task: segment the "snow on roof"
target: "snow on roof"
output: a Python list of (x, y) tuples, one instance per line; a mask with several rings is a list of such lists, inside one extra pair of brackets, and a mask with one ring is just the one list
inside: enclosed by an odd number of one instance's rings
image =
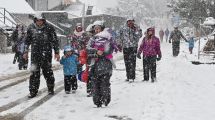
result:
[(71, 5), (66, 9), (64, 10), (71, 14), (72, 14), (76, 16), (82, 16), (83, 5), (82, 4), (79, 4), (75, 5)]
[[(69, 7), (64, 10), (64, 11), (68, 12), (68, 13), (78, 17), (81, 17), (82, 15), (84, 4), (80, 3), (81, 4), (73, 4), (69, 6)], [(102, 11), (95, 6), (93, 6), (92, 13), (94, 15), (102, 14)], [(88, 6), (92, 6), (90, 5), (85, 4), (85, 13), (86, 13)]]
[(7, 8), (5, 9), (11, 13), (24, 14), (32, 14), (36, 13), (34, 11), (28, 3), (24, 0), (0, 0), (0, 7), (3, 8)]

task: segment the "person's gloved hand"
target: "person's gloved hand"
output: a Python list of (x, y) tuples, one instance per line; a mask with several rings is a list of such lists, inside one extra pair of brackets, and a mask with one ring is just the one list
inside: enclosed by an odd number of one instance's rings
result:
[(158, 62), (159, 61), (161, 60), (161, 55), (160, 55), (156, 58)]
[(137, 55), (137, 58), (141, 59), (141, 56), (139, 52)]
[(171, 43), (171, 40), (169, 40), (169, 43)]

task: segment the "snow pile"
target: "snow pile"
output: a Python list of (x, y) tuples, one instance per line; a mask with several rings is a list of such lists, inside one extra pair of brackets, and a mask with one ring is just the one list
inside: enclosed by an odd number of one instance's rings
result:
[(208, 26), (210, 26), (215, 25), (215, 19), (213, 17), (210, 17), (206, 18), (206, 19), (203, 24), (203, 25)]

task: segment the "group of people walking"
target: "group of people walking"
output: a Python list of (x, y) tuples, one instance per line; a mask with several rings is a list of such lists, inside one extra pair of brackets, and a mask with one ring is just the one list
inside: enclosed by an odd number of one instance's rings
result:
[[(111, 29), (106, 27), (103, 21), (96, 21), (90, 25), (84, 30), (81, 24), (77, 22), (74, 32), (67, 37), (70, 39), (70, 44), (64, 46), (63, 56), (60, 58), (59, 40), (58, 41), (54, 27), (46, 22), (46, 20), (41, 16), (35, 16), (34, 21), (27, 29), (27, 33), (22, 33), (20, 37), (15, 37), (24, 42), (16, 45), (24, 46), (19, 55), (19, 60), (28, 61), (28, 55), (30, 45), (31, 47), (31, 73), (29, 83), (29, 89), (30, 93), (28, 97), (31, 98), (37, 96), (40, 83), (40, 74), (41, 69), (46, 81), (49, 95), (54, 95), (55, 80), (52, 68), (52, 49), (54, 49), (54, 58), (63, 65), (64, 82), (65, 94), (75, 93), (78, 88), (77, 78), (85, 82), (86, 82), (88, 97), (92, 96), (94, 104), (98, 107), (107, 106), (111, 100), (111, 87), (110, 80), (113, 70), (116, 66), (113, 60), (113, 52), (123, 52), (124, 61), (126, 70), (126, 80), (131, 82), (135, 81), (136, 58), (143, 59), (143, 81), (149, 81), (151, 76), (151, 82), (156, 82), (156, 61), (161, 60), (162, 56), (159, 38), (155, 36), (155, 28), (151, 27), (146, 30), (146, 34), (143, 39), (140, 39), (142, 36), (142, 31), (139, 26), (135, 24), (135, 20), (131, 18), (127, 19), (126, 24), (121, 28), (118, 33)], [(175, 31), (170, 36), (174, 47), (173, 55), (177, 55), (179, 50), (174, 48), (180, 44), (174, 42), (183, 35), (179, 32)], [(141, 40), (140, 47), (138, 44), (139, 40)], [(25, 63), (21, 62), (19, 63), (23, 65)], [(16, 62), (16, 56), (14, 60)]]

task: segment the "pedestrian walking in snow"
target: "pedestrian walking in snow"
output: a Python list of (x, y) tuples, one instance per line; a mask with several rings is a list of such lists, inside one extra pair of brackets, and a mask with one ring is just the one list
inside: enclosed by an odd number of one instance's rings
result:
[(74, 49), (69, 45), (68, 45), (64, 47), (64, 57), (63, 55), (60, 61), (60, 65), (61, 64), (63, 65), (64, 77), (64, 85), (66, 94), (69, 94), (71, 90), (72, 87), (72, 92), (74, 93), (77, 89), (78, 87), (76, 75), (77, 75), (77, 68), (78, 64), (79, 64), (77, 55), (74, 54)]
[(195, 40), (192, 32), (191, 35), (188, 36), (188, 41), (187, 41), (189, 45), (189, 51), (191, 55), (193, 52), (193, 51)]
[(93, 60), (91, 60), (91, 68), (90, 72), (91, 76), (93, 89), (92, 88), (93, 100), (94, 104), (98, 107), (101, 107), (103, 103), (106, 106), (110, 103), (111, 99), (111, 92), (110, 83), (110, 79), (112, 75), (112, 67), (113, 65), (111, 61), (112, 57), (112, 49), (113, 49), (109, 39), (111, 39), (110, 33), (109, 33), (106, 31), (104, 31), (105, 27), (103, 23), (103, 21), (95, 21), (93, 27), (96, 35), (91, 39), (90, 40), (87, 46), (88, 54)]
[(2, 53), (6, 53), (7, 47), (7, 40), (8, 40), (7, 36), (4, 32), (4, 31), (0, 29), (0, 52)]
[(24, 32), (23, 31), (22, 36), (21, 35), (18, 41), (17, 42), (16, 48), (17, 47), (16, 49), (18, 50), (16, 50), (18, 55), (18, 62), (19, 62), (18, 66), (19, 70), (23, 70), (22, 69), (26, 70), (28, 66), (28, 59), (24, 59), (23, 57), (25, 48), (26, 48), (25, 44), (26, 36)]
[(11, 36), (12, 42), (13, 43), (12, 46), (12, 51), (15, 53), (13, 63), (14, 65), (16, 62), (20, 62), (18, 61), (19, 59), (19, 51), (18, 53), (17, 48), (18, 40), (19, 42), (21, 35), (22, 37), (22, 33), (24, 33), (24, 26), (18, 24), (17, 26), (16, 24), (16, 28), (13, 32)]
[(120, 29), (119, 36), (120, 41), (121, 39), (121, 44), (123, 49), (123, 53), (125, 65), (126, 71), (126, 77), (127, 77), (126, 81), (134, 81), (135, 77), (136, 61), (136, 57), (138, 44), (139, 40), (142, 36), (142, 30), (133, 22), (135, 22), (133, 18), (129, 18), (128, 20), (127, 18), (126, 25), (122, 28)]
[(166, 28), (165, 32), (166, 42), (168, 42), (169, 34), (170, 33), (168, 28)]
[(178, 56), (178, 55), (180, 51), (180, 41), (182, 37), (186, 42), (188, 40), (185, 38), (180, 30), (178, 30), (178, 26), (175, 26), (174, 28), (174, 32), (173, 30), (170, 35), (169, 42), (170, 44), (172, 41), (172, 47), (173, 55), (174, 57)]
[(148, 28), (147, 30), (147, 34), (143, 39), (139, 48), (137, 56), (140, 60), (141, 58), (141, 54), (144, 54), (142, 55), (143, 59), (143, 64), (144, 80), (142, 81), (149, 81), (149, 75), (151, 75), (151, 80), (153, 83), (156, 79), (156, 61), (159, 61), (161, 58), (162, 57), (160, 47), (160, 43), (159, 39), (153, 34), (155, 33), (154, 28)]
[[(74, 48), (75, 53), (78, 55), (79, 55), (79, 52), (87, 47), (86, 46), (86, 45), (89, 39), (86, 34), (82, 27), (82, 24), (81, 23), (77, 23), (75, 27), (75, 29), (73, 33), (74, 34), (72, 34), (69, 36), (71, 40), (71, 47)], [(82, 71), (82, 66), (84, 65), (80, 64), (79, 64), (77, 68), (78, 69), (78, 73), (81, 73)]]
[(42, 72), (46, 81), (48, 89), (48, 94), (50, 95), (54, 95), (54, 86), (55, 80), (52, 68), (52, 49), (54, 49), (54, 56), (57, 61), (61, 60), (60, 59), (59, 50), (59, 41), (58, 41), (54, 27), (46, 22), (46, 21), (40, 14), (36, 15), (34, 19), (34, 23), (30, 24), (28, 27), (27, 32), (27, 36), (25, 44), (27, 47), (23, 56), (26, 60), (28, 57), (28, 49), (31, 44), (31, 72), (32, 72), (30, 76), (29, 87), (30, 95), (27, 97), (32, 98), (36, 96), (38, 92), (40, 83), (40, 71), (42, 68)]
[(164, 32), (162, 28), (159, 32), (160, 41), (163, 42)]

